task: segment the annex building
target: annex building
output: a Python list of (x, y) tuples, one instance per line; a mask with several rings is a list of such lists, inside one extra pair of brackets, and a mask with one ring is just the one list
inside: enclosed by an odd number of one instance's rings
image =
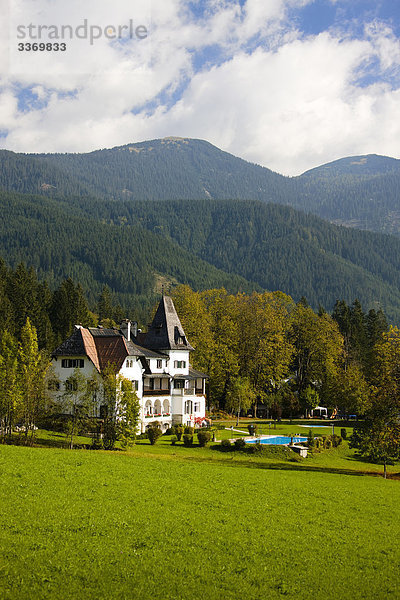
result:
[[(190, 365), (190, 354), (194, 349), (187, 339), (171, 297), (163, 296), (147, 333), (139, 332), (135, 323), (125, 320), (119, 328), (85, 328), (76, 324), (74, 333), (52, 353), (54, 375), (59, 384), (56, 396), (61, 397), (66, 388), (67, 381), (77, 367), (88, 380), (95, 372), (100, 373), (111, 364), (118, 374), (133, 382), (140, 402), (140, 428), (143, 433), (152, 420), (160, 422), (162, 430), (179, 423), (190, 425), (200, 424), (205, 417), (205, 386), (207, 375), (192, 369)], [(98, 412), (96, 416), (101, 417), (102, 409), (101, 399), (97, 408)]]

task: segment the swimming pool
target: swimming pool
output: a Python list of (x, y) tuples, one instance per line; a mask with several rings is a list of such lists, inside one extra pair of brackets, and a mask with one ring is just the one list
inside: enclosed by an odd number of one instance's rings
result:
[(284, 436), (267, 436), (261, 438), (250, 440), (246, 440), (246, 443), (256, 443), (274, 445), (286, 445), (291, 443), (291, 439), (295, 443), (306, 442), (308, 437), (302, 437), (296, 436), (292, 437)]
[(298, 425), (299, 427), (306, 428), (331, 428), (334, 423), (330, 423), (332, 424), (324, 425)]

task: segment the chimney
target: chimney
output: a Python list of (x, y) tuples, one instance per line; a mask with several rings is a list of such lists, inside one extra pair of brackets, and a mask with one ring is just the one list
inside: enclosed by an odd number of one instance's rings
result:
[(134, 321), (132, 324), (132, 335), (135, 339), (137, 337), (138, 331), (138, 325), (137, 321)]
[(125, 319), (121, 324), (120, 328), (122, 333), (128, 342), (129, 341), (131, 340), (131, 324), (129, 320), (127, 319)]

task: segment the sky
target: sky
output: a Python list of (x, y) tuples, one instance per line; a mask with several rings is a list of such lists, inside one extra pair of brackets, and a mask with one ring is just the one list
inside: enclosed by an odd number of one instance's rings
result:
[(237, 156), (291, 176), (338, 158), (373, 153), (400, 158), (400, 0), (95, 0), (0, 0), (0, 147), (18, 152), (86, 152), (150, 139), (175, 136), (204, 139)]

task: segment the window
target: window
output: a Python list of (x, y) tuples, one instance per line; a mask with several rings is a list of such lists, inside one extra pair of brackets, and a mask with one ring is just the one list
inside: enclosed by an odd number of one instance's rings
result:
[(195, 402), (194, 405), (194, 412), (199, 412), (200, 410), (200, 402)]
[(83, 368), (84, 366), (84, 359), (62, 359), (61, 364), (62, 368)]
[(186, 361), (174, 361), (174, 367), (177, 368), (186, 368)]
[(174, 383), (174, 388), (177, 389), (183, 389), (184, 387), (184, 380), (175, 380)]
[(162, 364), (163, 360), (162, 362), (162, 359), (157, 359), (157, 369), (161, 369), (163, 365)]
[(138, 391), (139, 387), (139, 382), (136, 380), (132, 380), (133, 389), (136, 391)]
[(105, 404), (104, 404), (100, 406), (100, 417), (101, 419), (105, 419), (107, 417), (108, 413), (108, 406)]

